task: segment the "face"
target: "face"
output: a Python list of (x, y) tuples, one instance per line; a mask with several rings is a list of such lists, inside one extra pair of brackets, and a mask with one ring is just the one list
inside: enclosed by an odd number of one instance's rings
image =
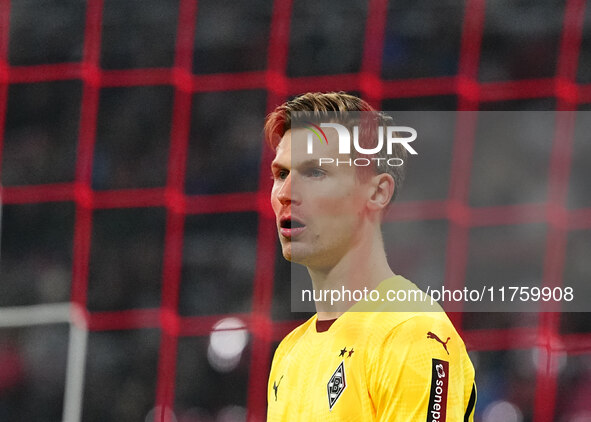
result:
[(370, 195), (370, 186), (368, 182), (362, 182), (357, 175), (355, 167), (347, 165), (319, 164), (319, 157), (338, 157), (342, 160), (349, 160), (349, 156), (339, 155), (337, 137), (328, 136), (328, 144), (317, 142), (311, 155), (306, 152), (306, 129), (298, 129), (293, 132), (287, 131), (278, 146), (272, 168), (274, 182), (271, 197), (272, 206), (276, 216), (276, 222), (284, 257), (289, 260), (313, 268), (329, 268), (337, 263), (356, 243), (363, 224), (367, 201)]

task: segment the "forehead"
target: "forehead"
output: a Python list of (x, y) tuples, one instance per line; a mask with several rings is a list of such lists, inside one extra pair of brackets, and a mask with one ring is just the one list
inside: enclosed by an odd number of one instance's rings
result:
[(320, 158), (348, 158), (348, 154), (338, 154), (338, 137), (335, 131), (329, 130), (325, 131), (327, 139), (320, 139), (308, 129), (302, 128), (286, 131), (276, 149), (276, 154), (274, 162), (281, 162), (282, 165), (287, 161), (290, 165), (295, 166), (300, 163), (312, 160), (318, 162)]

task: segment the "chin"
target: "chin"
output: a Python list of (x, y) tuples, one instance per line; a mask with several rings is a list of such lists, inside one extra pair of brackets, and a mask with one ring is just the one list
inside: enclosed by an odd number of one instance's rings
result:
[(293, 246), (291, 242), (287, 242), (284, 244), (282, 244), (282, 254), (284, 258), (285, 259), (290, 262), (296, 264), (302, 264), (303, 258), (302, 254), (303, 255), (301, 251), (293, 251)]
[(290, 247), (283, 249), (283, 254), (284, 258), (293, 264), (297, 264), (301, 265), (306, 266), (310, 265), (313, 261), (314, 254), (309, 250), (302, 248), (294, 248)]
[(283, 257), (288, 261), (293, 264), (307, 265), (307, 261), (304, 256), (301, 255), (303, 254), (293, 254), (290, 249), (290, 251), (287, 251), (283, 250)]
[(292, 262), (292, 250), (290, 241), (285, 243), (281, 242), (282, 250), (282, 254), (285, 260)]

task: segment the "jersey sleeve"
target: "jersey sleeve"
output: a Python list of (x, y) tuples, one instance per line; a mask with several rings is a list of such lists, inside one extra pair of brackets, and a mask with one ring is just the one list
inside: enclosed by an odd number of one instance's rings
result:
[(396, 422), (411, 421), (472, 421), (475, 400), (474, 371), (462, 341), (449, 320), (428, 315), (413, 316), (392, 329), (376, 346), (370, 353), (368, 360), (368, 388), (375, 411), (377, 421), (392, 421)]

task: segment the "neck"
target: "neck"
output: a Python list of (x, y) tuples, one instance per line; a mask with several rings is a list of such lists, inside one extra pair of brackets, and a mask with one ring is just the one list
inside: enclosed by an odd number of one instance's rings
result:
[[(308, 268), (314, 290), (320, 291), (329, 290), (327, 300), (315, 303), (319, 320), (336, 319), (356, 302), (353, 298), (354, 291), (358, 291), (357, 295), (365, 294), (369, 295), (369, 291), (375, 288), (382, 281), (394, 275), (388, 264), (380, 231), (378, 227), (372, 236), (368, 236), (356, 244), (333, 266), (329, 268)], [(331, 303), (331, 294), (335, 294), (335, 300), (338, 291), (342, 296), (343, 290), (346, 297), (341, 297)], [(349, 301), (349, 290), (352, 294)]]

